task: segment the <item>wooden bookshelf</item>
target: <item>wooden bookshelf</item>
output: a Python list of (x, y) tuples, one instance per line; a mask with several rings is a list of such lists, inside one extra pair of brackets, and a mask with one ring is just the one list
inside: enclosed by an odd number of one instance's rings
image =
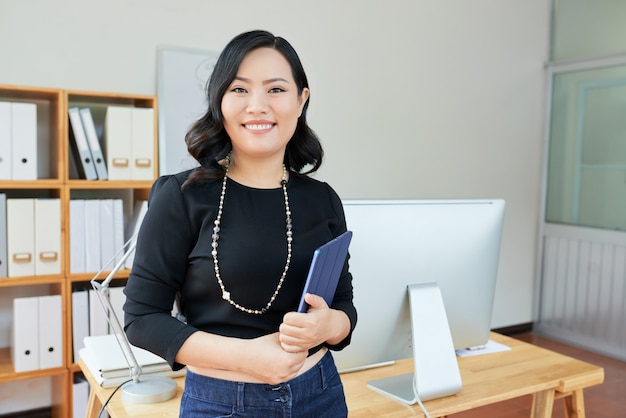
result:
[[(131, 202), (147, 199), (153, 181), (158, 175), (158, 144), (157, 103), (156, 96), (124, 94), (105, 92), (65, 90), (59, 89), (4, 85), (0, 84), (0, 101), (36, 103), (37, 107), (38, 142), (47, 145), (47, 151), (42, 156), (38, 151), (38, 158), (44, 158), (47, 169), (37, 180), (14, 180), (0, 179), (0, 193), (5, 193), (8, 198), (18, 197), (39, 198), (59, 198), (61, 205), (61, 273), (57, 275), (18, 277), (0, 277), (0, 306), (12, 306), (11, 295), (6, 289), (18, 289), (20, 294), (28, 294), (31, 289), (37, 294), (60, 294), (62, 298), (63, 326), (63, 367), (15, 373), (9, 347), (0, 347), (0, 384), (10, 384), (14, 382), (42, 378), (50, 378), (52, 387), (52, 412), (54, 417), (70, 418), (72, 414), (72, 394), (74, 374), (81, 372), (73, 357), (72, 326), (72, 288), (74, 284), (89, 282), (96, 272), (70, 274), (70, 224), (69, 201), (76, 196), (80, 196), (86, 193), (97, 198), (106, 198), (121, 191), (129, 195)], [(123, 106), (149, 108), (154, 110), (154, 154), (152, 160), (153, 179), (149, 181), (118, 180), (114, 181), (105, 180), (89, 181), (77, 178), (71, 167), (76, 164), (70, 151), (68, 112), (70, 106), (89, 107), (95, 115), (93, 119), (101, 132), (103, 128), (103, 116), (108, 106)], [(115, 278), (124, 281), (128, 276), (129, 270), (121, 270)], [(28, 410), (30, 405), (24, 405), (24, 410)], [(124, 211), (132, 211), (132, 206)], [(13, 316), (11, 312), (2, 313)]]

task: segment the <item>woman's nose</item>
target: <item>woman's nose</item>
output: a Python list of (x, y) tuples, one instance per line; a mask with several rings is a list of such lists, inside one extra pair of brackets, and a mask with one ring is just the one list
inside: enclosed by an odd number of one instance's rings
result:
[(248, 107), (247, 108), (248, 112), (253, 113), (263, 113), (267, 112), (268, 108), (268, 103), (267, 98), (264, 92), (251, 92), (249, 95)]

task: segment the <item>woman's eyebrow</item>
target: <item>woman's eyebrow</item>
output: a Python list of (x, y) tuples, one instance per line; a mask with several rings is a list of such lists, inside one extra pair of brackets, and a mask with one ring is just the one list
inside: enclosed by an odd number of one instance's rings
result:
[[(283, 82), (288, 83), (288, 80), (285, 79), (281, 77), (276, 77), (266, 80), (265, 80), (261, 83), (266, 84), (270, 84), (276, 82)], [(252, 82), (249, 78), (238, 76), (236, 76), (235, 79), (236, 80), (248, 83)]]

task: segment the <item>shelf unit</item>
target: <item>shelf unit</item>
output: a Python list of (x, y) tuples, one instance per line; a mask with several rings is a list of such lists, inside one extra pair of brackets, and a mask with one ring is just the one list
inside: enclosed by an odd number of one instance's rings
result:
[[(72, 288), (90, 281), (96, 272), (75, 274), (70, 274), (69, 201), (73, 198), (103, 198), (124, 196), (124, 215), (130, 216), (136, 200), (146, 200), (153, 182), (158, 174), (158, 144), (157, 103), (156, 96), (68, 90), (4, 85), (0, 85), (0, 101), (36, 103), (37, 108), (38, 143), (47, 145), (46, 153), (38, 153), (38, 158), (44, 160), (37, 180), (28, 181), (18, 180), (0, 180), (0, 193), (5, 193), (8, 197), (45, 197), (60, 198), (61, 205), (61, 274), (55, 275), (20, 277), (0, 277), (0, 302), (4, 301), (4, 306), (10, 306), (11, 290), (19, 289), (37, 294), (58, 294), (62, 295), (63, 325), (63, 367), (15, 373), (8, 346), (0, 348), (0, 384), (9, 384), (13, 382), (41, 378), (51, 378), (52, 412), (54, 417), (72, 418), (72, 392), (74, 377), (80, 370), (73, 357), (72, 330)], [(102, 133), (106, 108), (111, 105), (152, 108), (154, 112), (154, 132), (153, 181), (136, 181), (82, 180), (77, 178), (74, 161), (69, 144), (68, 108), (74, 106), (90, 108), (98, 131)], [(124, 281), (128, 276), (129, 270), (121, 270), (116, 277)]]

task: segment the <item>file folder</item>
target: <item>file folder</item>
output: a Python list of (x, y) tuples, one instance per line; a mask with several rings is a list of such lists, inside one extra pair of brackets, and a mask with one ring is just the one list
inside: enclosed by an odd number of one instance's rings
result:
[(85, 239), (85, 266), (86, 272), (96, 272), (100, 270), (102, 261), (100, 252), (101, 246), (100, 235), (100, 204), (98, 199), (85, 199), (85, 221), (84, 225)]
[(85, 254), (85, 200), (81, 199), (73, 199), (69, 201), (70, 219), (70, 273), (73, 274), (86, 272)]
[(49, 275), (61, 273), (61, 204), (59, 198), (42, 199), (34, 200), (35, 206), (35, 275)]
[(89, 294), (87, 290), (72, 291), (72, 330), (73, 354), (74, 362), (78, 362), (80, 349), (84, 347), (83, 339), (89, 335)]
[[(113, 308), (113, 312), (117, 317), (122, 325), (124, 324), (124, 317), (123, 306), (126, 300), (126, 295), (123, 293), (124, 289), (123, 285), (118, 287), (109, 287), (109, 299)], [(109, 317), (111, 321), (114, 321), (113, 314), (111, 311)], [(115, 331), (109, 326), (109, 333), (113, 333)]]
[(36, 180), (38, 176), (37, 145), (37, 106), (33, 103), (12, 102), (11, 107), (12, 122), (11, 127), (12, 155), (12, 180)]
[(138, 181), (145, 180), (149, 181), (154, 179), (154, 154), (155, 120), (154, 109), (150, 108), (127, 107), (121, 106), (108, 106), (105, 121), (105, 144), (108, 174), (110, 180), (131, 180)]
[(39, 370), (39, 320), (38, 297), (13, 298), (13, 316), (12, 331), (11, 356), (15, 372), (22, 372), (35, 370)]
[(113, 205), (114, 225), (113, 230), (114, 252), (117, 255), (115, 260), (114, 267), (119, 262), (120, 262), (124, 254), (123, 248), (125, 243), (124, 234), (124, 224), (123, 199), (113, 199)]
[(93, 118), (90, 108), (81, 108), (79, 112), (91, 154), (98, 180), (108, 180), (108, 175), (105, 161)]
[(0, 180), (12, 180), (12, 151), (11, 128), (12, 123), (11, 120), (11, 102), (0, 102)]
[(59, 367), (63, 367), (63, 359), (62, 302), (61, 295), (48, 295), (38, 297), (39, 348), (39, 368), (43, 369)]
[(130, 164), (132, 149), (132, 107), (109, 106), (106, 111), (104, 132), (106, 156), (109, 180), (131, 180), (131, 168)]
[[(144, 217), (147, 211), (148, 207), (148, 202), (145, 200), (141, 200), (135, 202), (134, 210), (131, 218), (129, 222), (126, 234), (126, 241), (137, 235)], [(135, 251), (133, 250), (127, 258), (125, 262), (125, 269), (131, 269), (134, 261), (134, 257)]]
[(34, 210), (35, 206), (34, 199), (30, 198), (7, 198), (7, 236), (8, 262), (8, 277), (35, 276), (35, 271), (34, 253), (35, 249)]
[(70, 134), (70, 147), (72, 151), (80, 177), (87, 180), (95, 180), (98, 178), (87, 139), (78, 108), (73, 107), (68, 109), (69, 118), (71, 129), (69, 130)]
[[(89, 396), (89, 384), (85, 377), (75, 372), (72, 390), (72, 417), (83, 417), (87, 415), (88, 402)], [(78, 361), (78, 357), (75, 357), (77, 363)]]
[(107, 319), (107, 312), (99, 299), (97, 292), (93, 290), (89, 290), (89, 336), (97, 336), (109, 334), (109, 325)]
[(0, 277), (8, 277), (8, 267), (7, 234), (7, 223), (6, 202), (7, 198), (5, 193), (0, 193)]
[(154, 132), (154, 126), (155, 122), (154, 115), (154, 110), (151, 108), (132, 108), (132, 142), (131, 155), (132, 159), (131, 174), (132, 181), (151, 180), (154, 178)]
[[(99, 202), (100, 210), (99, 208), (100, 238), (100, 269), (112, 270), (115, 265), (111, 260), (112, 260), (115, 254), (114, 231), (114, 211), (113, 199), (100, 199)], [(104, 263), (110, 263), (107, 265)]]

